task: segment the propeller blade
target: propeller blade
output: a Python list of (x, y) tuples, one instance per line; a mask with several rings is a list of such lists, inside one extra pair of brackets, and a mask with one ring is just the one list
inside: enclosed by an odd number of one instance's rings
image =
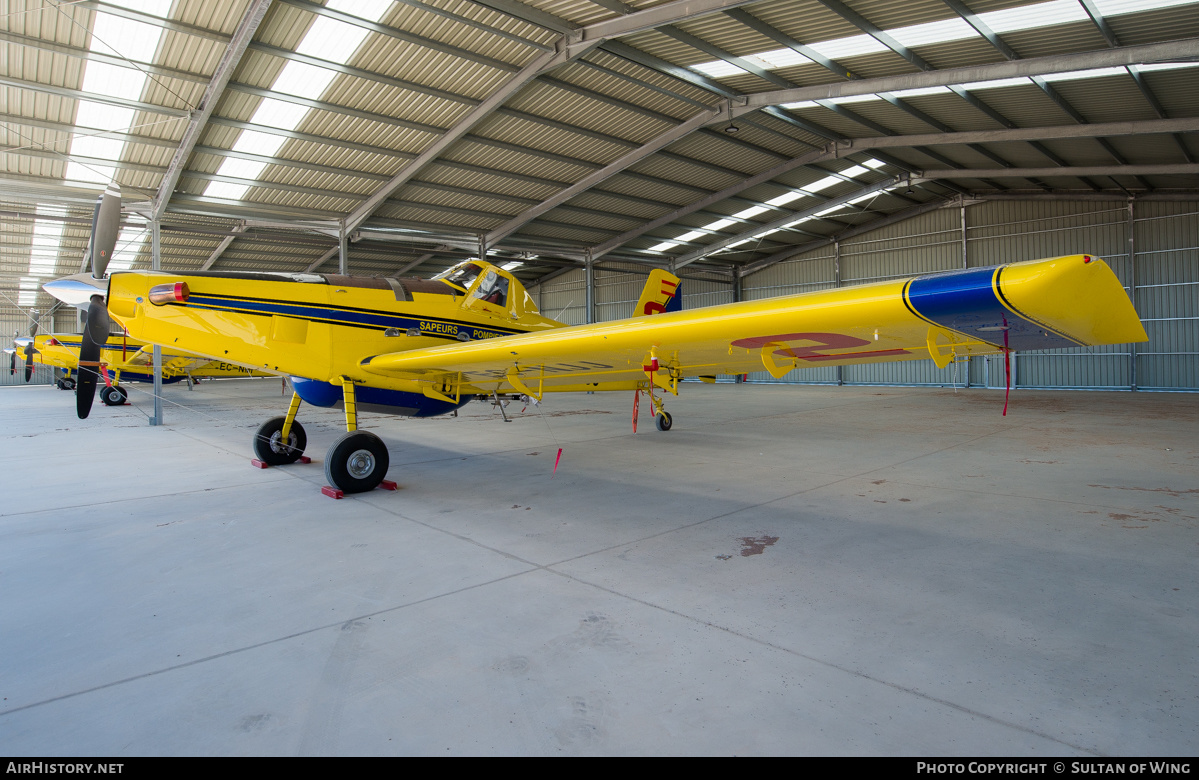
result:
[(90, 413), (94, 399), (100, 365), (101, 349), (107, 340), (109, 331), (109, 320), (103, 299), (97, 295), (92, 297), (89, 307), (79, 356), (76, 389), (77, 414), (80, 419), (86, 419)]
[(94, 213), (92, 230), (88, 251), (93, 278), (99, 279), (103, 278), (115, 247), (118, 238), (120, 226), (121, 200), (120, 187), (114, 183), (110, 185), (98, 199)]
[(31, 379), (34, 370), (33, 359), (34, 350), (32, 342), (25, 348), (25, 381), (28, 383)]
[(14, 349), (11, 354), (10, 367), (10, 374), (15, 376), (16, 372), (16, 350)]

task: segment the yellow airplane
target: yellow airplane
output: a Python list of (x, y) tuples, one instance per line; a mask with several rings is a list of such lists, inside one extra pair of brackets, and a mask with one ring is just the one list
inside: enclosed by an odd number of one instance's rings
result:
[[(105, 387), (100, 390), (100, 399), (106, 406), (124, 405), (129, 395), (121, 382), (154, 382), (153, 345), (130, 338), (122, 333), (109, 336), (101, 348), (100, 367), (106, 378)], [(30, 361), (52, 366), (64, 371), (65, 375), (56, 381), (56, 387), (65, 390), (75, 389), (79, 368), (79, 356), (82, 345), (82, 334), (44, 334), (13, 339), (19, 350), (32, 348)], [(171, 384), (190, 379), (211, 378), (228, 378), (269, 375), (226, 362), (213, 360), (173, 350), (162, 350), (162, 384)]]
[[(107, 336), (111, 314), (133, 338), (291, 378), (294, 393), (286, 415), (267, 420), (254, 435), (254, 451), (271, 466), (294, 462), (302, 456), (307, 437), (296, 417), (302, 402), (321, 407), (343, 406), (347, 431), (328, 451), (324, 469), (332, 486), (347, 493), (371, 490), (381, 483), (389, 465), (388, 449), (375, 434), (356, 430), (359, 407), (414, 417), (450, 413), (476, 397), (521, 394), (539, 401), (546, 392), (647, 391), (655, 408), (658, 430), (670, 430), (672, 421), (655, 389), (677, 395), (681, 380), (764, 370), (779, 378), (795, 368), (926, 359), (943, 368), (961, 356), (1147, 341), (1147, 336), (1121, 283), (1102, 259), (1082, 254), (681, 311), (677, 276), (658, 270), (652, 272), (632, 318), (572, 327), (542, 316), (518, 278), (483, 260), (468, 260), (429, 280), (374, 278), (302, 273), (114, 272), (102, 294), (107, 243), (93, 237), (91, 294), (84, 342), (99, 345)], [(119, 193), (108, 192), (97, 203), (96, 236), (104, 232), (105, 214), (119, 214)]]

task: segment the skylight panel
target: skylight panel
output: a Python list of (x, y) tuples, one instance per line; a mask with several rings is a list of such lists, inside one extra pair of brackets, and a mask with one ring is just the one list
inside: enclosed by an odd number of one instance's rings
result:
[(763, 63), (763, 67), (770, 69), (789, 67), (806, 64), (812, 61), (790, 48), (783, 48), (760, 53), (749, 59), (757, 60)]
[(859, 165), (854, 165), (840, 172), (840, 175), (847, 178), (853, 178), (867, 172), (868, 169)]
[(38, 286), (38, 280), (25, 277), (19, 279), (18, 288), (18, 306), (27, 307), (33, 306), (36, 301)]
[(748, 219), (769, 211), (769, 208), (762, 206), (754, 206), (745, 209), (733, 215), (734, 217), (742, 219)]
[(885, 162), (872, 158), (871, 158), (862, 163), (867, 167), (876, 170), (885, 166), (886, 164)]
[(683, 243), (692, 241), (705, 235), (704, 231), (690, 231), (676, 238), (675, 241)]
[(1012, 78), (970, 83), (961, 86), (968, 91), (974, 91), (1009, 87), (1014, 86), (1026, 86), (1032, 84), (1031, 80), (1025, 77), (1016, 77)]
[(256, 124), (290, 130), (295, 129), (307, 114), (308, 109), (303, 106), (271, 98), (263, 99), (250, 121)]
[(808, 185), (805, 185), (803, 189), (809, 192), (813, 193), (822, 191), (842, 182), (842, 178), (835, 176), (829, 176)]
[(227, 157), (220, 167), (220, 171), (221, 175), (239, 178), (253, 179), (257, 179), (265, 168), (267, 164), (259, 162), (250, 161), (232, 157)]
[[(151, 62), (155, 53), (161, 36), (161, 29), (149, 24), (103, 13), (97, 13), (92, 29), (92, 39), (90, 48), (95, 51), (109, 53), (138, 62)], [(89, 63), (88, 70), (93, 66), (100, 63)], [(166, 10), (161, 15), (165, 16)]]
[(500, 266), (502, 270), (512, 271), (524, 265), (523, 261), (511, 261)]
[(249, 189), (248, 185), (240, 185), (223, 182), (215, 181), (209, 183), (205, 190), (205, 195), (218, 198), (223, 198), (231, 200), (241, 200)]
[(1137, 65), (1131, 67), (1140, 72), (1152, 72), (1157, 71), (1199, 67), (1199, 63), (1161, 63)]
[(252, 154), (256, 154), (270, 157), (275, 155), (286, 139), (285, 137), (247, 130), (242, 132), (233, 148), (238, 151)]
[(1103, 16), (1112, 16), (1167, 8), (1195, 3), (1197, 0), (1096, 0), (1095, 4)]
[(1080, 21), (1089, 21), (1089, 17), (1080, 3), (1075, 0), (1052, 0), (1050, 2), (1027, 5), (979, 14), (979, 18), (998, 35), (1011, 32)]
[(75, 137), (70, 154), (78, 156), (112, 160), (118, 160), (124, 146), (124, 142), (119, 140), (92, 136)]
[(810, 47), (822, 55), (830, 59), (838, 59), (888, 51), (889, 49), (870, 35), (860, 35), (812, 44)]
[[(30, 261), (28, 274), (32, 277), (41, 276), (51, 276), (55, 274), (63, 224), (57, 220), (40, 220), (35, 218), (31, 243)], [(51, 206), (39, 206), (35, 212), (40, 215), (65, 215), (65, 208)]]
[(982, 37), (963, 19), (957, 17), (938, 21), (910, 26), (889, 31), (889, 35), (904, 46), (915, 47), (960, 40), (975, 37)]
[(894, 97), (901, 98), (916, 97), (928, 95), (949, 93), (951, 91), (948, 87), (942, 86), (929, 87), (904, 90), (888, 93)]
[(121, 230), (108, 267), (110, 271), (129, 271), (136, 259), (146, 233), (143, 228), (126, 228)]
[[(318, 99), (335, 77), (336, 73), (331, 70), (293, 61), (289, 61), (280, 73), (272, 87), (272, 91), (298, 96), (314, 100)], [(299, 107), (303, 111), (308, 110), (303, 107)]]
[(81, 84), (81, 89), (86, 92), (131, 100), (139, 100), (147, 78), (141, 71), (100, 62), (89, 62)]
[[(370, 32), (358, 26), (325, 17), (318, 17), (295, 49), (299, 53), (341, 64), (348, 63)], [(319, 99), (337, 75), (336, 71), (289, 60), (272, 86), (272, 90), (313, 100)], [(308, 114), (309, 108), (284, 101), (268, 98), (262, 100), (250, 121), (256, 124), (287, 130), (296, 130)], [(392, 7), (392, 0), (331, 0), (326, 6), (371, 21), (379, 22)], [(271, 157), (277, 154), (287, 138), (249, 131), (244, 131), (233, 145), (234, 150)], [(266, 165), (227, 157), (218, 169), (218, 174), (251, 179), (259, 179)], [(205, 189), (205, 196), (241, 200), (250, 187), (222, 182), (211, 182)]]
[(723, 78), (745, 74), (747, 71), (730, 63), (721, 60), (691, 66), (691, 68), (713, 78)]
[(679, 245), (672, 241), (665, 241), (649, 248), (649, 251), (656, 252), (664, 252)]
[(313, 23), (305, 37), (297, 47), (297, 52), (322, 59), (345, 64), (365, 39), (368, 33), (366, 29), (322, 16)]
[(135, 111), (131, 109), (122, 108), (89, 101), (79, 101), (75, 124), (84, 127), (106, 130), (123, 129), (128, 127), (132, 124)]
[(1095, 78), (1119, 75), (1127, 75), (1127, 71), (1122, 67), (1111, 67), (1109, 68), (1098, 68), (1090, 70), (1067, 72), (1068, 73), (1047, 74), (1039, 77), (1044, 81), (1049, 82), (1076, 80)]
[(766, 201), (767, 206), (782, 206), (800, 198), (808, 196), (805, 192), (799, 191), (790, 191)]
[(721, 219), (704, 226), (705, 230), (716, 231), (735, 224), (734, 220), (726, 219)]
[(799, 102), (782, 104), (782, 107), (790, 110), (794, 110), (817, 107), (820, 105), (814, 101), (803, 101)]

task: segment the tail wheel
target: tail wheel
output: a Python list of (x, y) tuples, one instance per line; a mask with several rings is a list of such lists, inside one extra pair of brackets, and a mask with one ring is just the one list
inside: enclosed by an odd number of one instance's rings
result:
[(662, 411), (655, 419), (655, 424), (658, 430), (663, 432), (671, 430), (672, 425), (672, 417), (668, 412)]
[(281, 438), (285, 417), (280, 416), (268, 420), (256, 431), (253, 441), (254, 452), (260, 461), (273, 466), (290, 464), (298, 460), (303, 453), (307, 443), (305, 430), (299, 422), (293, 422), (286, 442)]
[(377, 487), (386, 475), (389, 465), (389, 452), (380, 438), (368, 432), (354, 431), (345, 434), (335, 442), (330, 449), (325, 462), (325, 474), (330, 484), (346, 493), (366, 492)]

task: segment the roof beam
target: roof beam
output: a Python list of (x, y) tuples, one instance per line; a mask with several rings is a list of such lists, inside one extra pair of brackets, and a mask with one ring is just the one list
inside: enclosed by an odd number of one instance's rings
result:
[(486, 235), (485, 244), (491, 246), (514, 232), (529, 221), (549, 211), (573, 197), (633, 165), (651, 154), (708, 123), (716, 116), (723, 112), (725, 108), (721, 107), (702, 112), (683, 123), (656, 137), (644, 145), (591, 174), (539, 204), (523, 212)]
[(725, 237), (698, 250), (683, 255), (673, 260), (673, 268), (681, 268), (739, 241), (751, 239), (760, 234), (789, 227), (793, 224), (811, 217), (816, 217), (819, 212), (836, 208), (849, 202), (887, 189), (905, 181), (904, 177), (889, 177), (850, 193), (832, 198), (803, 210), (791, 213), (743, 232)]
[(231, 244), (238, 236), (246, 231), (247, 227), (245, 223), (234, 227), (231, 235), (225, 236), (209, 256), (200, 269), (202, 271), (208, 271)]
[(488, 0), (485, 5), (561, 32), (563, 36), (555, 51), (545, 52), (532, 60), (451, 127), (447, 129), (431, 144), (344, 220), (347, 232), (356, 229), (380, 207), (387, 199), (425, 167), (499, 108), (513, 95), (539, 76), (583, 55), (604, 41), (686, 19), (745, 4), (752, 0), (678, 0), (645, 10), (579, 28), (528, 6), (508, 0)]
[(953, 204), (958, 201), (933, 200), (848, 229), (837, 234), (783, 250), (767, 257), (744, 266), (737, 271), (738, 276), (743, 277), (790, 258), (822, 247), (898, 223)]
[(737, 97), (733, 102), (732, 113), (734, 117), (772, 106), (795, 102), (814, 101), (938, 86), (951, 86), (984, 81), (1059, 73), (1148, 63), (1193, 61), (1199, 58), (1199, 37), (1167, 42), (1003, 62), (866, 79), (750, 94)]
[(941, 170), (926, 170), (913, 177), (913, 183), (919, 179), (930, 180), (943, 179), (978, 178), (1074, 176), (1078, 177), (1095, 176), (1194, 175), (1199, 174), (1199, 164), (1193, 163), (1184, 164), (1166, 164), (1079, 166), (1036, 168)]
[[(932, 134), (851, 139), (833, 144), (790, 160), (746, 179), (721, 191), (713, 193), (593, 247), (592, 256), (598, 259), (636, 237), (718, 203), (798, 168), (862, 151), (881, 148), (923, 145), (984, 143), (1087, 137), (1099, 133), (1108, 136), (1134, 135), (1160, 133), (1199, 132), (1199, 118), (1171, 120), (1154, 120), (1097, 124), (1086, 126), (1073, 125), (1053, 127), (990, 130)], [(959, 177), (975, 177), (969, 169), (958, 170)]]
[(183, 170), (209, 118), (223, 93), (234, 70), (238, 65), (271, 4), (271, 0), (253, 0), (234, 33), (230, 42), (216, 68), (199, 106), (193, 111), (187, 128), (160, 184), (151, 209), (152, 220), (160, 220), (165, 211)]

